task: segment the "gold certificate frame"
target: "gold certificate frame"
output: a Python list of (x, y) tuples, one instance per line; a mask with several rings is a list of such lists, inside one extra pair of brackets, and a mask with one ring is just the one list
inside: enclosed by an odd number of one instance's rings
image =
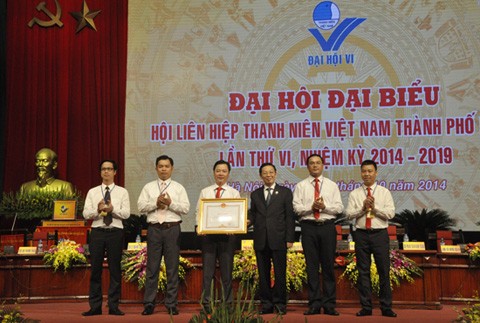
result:
[(231, 199), (200, 199), (198, 233), (201, 234), (241, 234), (247, 232), (247, 198), (235, 198)]

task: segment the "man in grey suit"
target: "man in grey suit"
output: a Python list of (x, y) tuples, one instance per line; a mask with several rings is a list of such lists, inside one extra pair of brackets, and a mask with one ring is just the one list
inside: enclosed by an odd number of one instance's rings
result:
[[(249, 219), (254, 228), (254, 247), (256, 254), (259, 277), (259, 288), (262, 307), (259, 313), (264, 314), (273, 313), (275, 309), (281, 316), (286, 313), (287, 292), (286, 277), (287, 249), (293, 245), (295, 229), (295, 221), (292, 201), (293, 195), (291, 190), (275, 183), (277, 173), (274, 165), (270, 163), (263, 163), (259, 170), (260, 175), (265, 185), (251, 193), (251, 206), (249, 214)], [(273, 288), (271, 288), (270, 272), (271, 270), (271, 261), (273, 261), (275, 282)]]

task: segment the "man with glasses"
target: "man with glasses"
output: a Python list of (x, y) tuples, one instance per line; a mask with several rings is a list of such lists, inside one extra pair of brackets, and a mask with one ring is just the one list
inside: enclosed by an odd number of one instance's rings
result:
[(110, 283), (108, 293), (108, 313), (111, 315), (125, 315), (118, 307), (121, 294), (121, 261), (124, 242), (124, 236), (122, 220), (129, 218), (130, 214), (130, 208), (129, 195), (126, 189), (115, 184), (114, 180), (117, 170), (117, 165), (115, 161), (111, 160), (103, 160), (100, 164), (100, 175), (102, 179), (102, 184), (89, 190), (86, 197), (83, 213), (84, 218), (88, 220), (93, 220), (91, 232), (89, 238), (89, 246), (91, 265), (91, 270), (89, 300), (90, 310), (81, 314), (84, 316), (102, 315), (102, 276), (104, 256), (106, 252), (110, 277)]

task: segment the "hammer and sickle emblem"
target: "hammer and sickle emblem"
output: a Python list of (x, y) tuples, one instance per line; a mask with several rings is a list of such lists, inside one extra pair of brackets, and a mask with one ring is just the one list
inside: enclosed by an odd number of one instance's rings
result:
[(37, 11), (42, 11), (52, 20), (48, 21), (40, 20), (39, 18), (35, 17), (28, 23), (28, 25), (31, 29), (35, 23), (42, 27), (50, 27), (56, 25), (57, 25), (62, 28), (63, 24), (60, 20), (62, 12), (60, 5), (57, 0), (55, 0), (56, 8), (57, 10), (56, 15), (52, 14), (46, 7), (46, 3), (45, 2), (41, 2), (36, 6)]

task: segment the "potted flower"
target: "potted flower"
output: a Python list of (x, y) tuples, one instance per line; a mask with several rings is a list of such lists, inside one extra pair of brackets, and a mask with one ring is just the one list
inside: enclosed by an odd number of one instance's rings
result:
[[(254, 250), (242, 250), (234, 256), (233, 279), (239, 279), (242, 284), (246, 284), (255, 291), (257, 290), (259, 278), (258, 273), (255, 253)], [(306, 280), (306, 265), (303, 253), (291, 250), (287, 251), (287, 267), (286, 271), (287, 291), (301, 291)], [(274, 272), (272, 269), (271, 274), (271, 280), (273, 283), (274, 277)]]
[(475, 261), (476, 259), (480, 259), (480, 242), (478, 242), (474, 244), (472, 243), (470, 243), (465, 246), (465, 250), (472, 261)]
[[(390, 284), (392, 288), (395, 286), (399, 286), (403, 280), (411, 283), (415, 282), (413, 276), (421, 276), (423, 272), (416, 263), (397, 250), (390, 250)], [(359, 272), (358, 272), (355, 253), (351, 253), (346, 257), (337, 257), (336, 263), (345, 265), (345, 269), (340, 278), (347, 278), (355, 286), (357, 285)], [(371, 275), (372, 289), (378, 296), (379, 292), (379, 278), (375, 262), (372, 255), (371, 270)]]
[(54, 267), (54, 273), (59, 269), (63, 269), (65, 273), (69, 269), (74, 265), (81, 264), (86, 264), (87, 260), (85, 255), (85, 251), (83, 247), (75, 242), (67, 239), (61, 239), (57, 245), (51, 246), (49, 250), (44, 254), (43, 260), (46, 265)]
[[(147, 249), (146, 247), (138, 251), (125, 251), (122, 256), (121, 265), (125, 281), (130, 282), (138, 283), (138, 290), (144, 288), (146, 279)], [(179, 259), (179, 280), (184, 281), (186, 277), (187, 271), (193, 267), (189, 260), (180, 256)], [(159, 274), (158, 289), (162, 291), (166, 291), (167, 282), (166, 271), (166, 267), (162, 259)]]

